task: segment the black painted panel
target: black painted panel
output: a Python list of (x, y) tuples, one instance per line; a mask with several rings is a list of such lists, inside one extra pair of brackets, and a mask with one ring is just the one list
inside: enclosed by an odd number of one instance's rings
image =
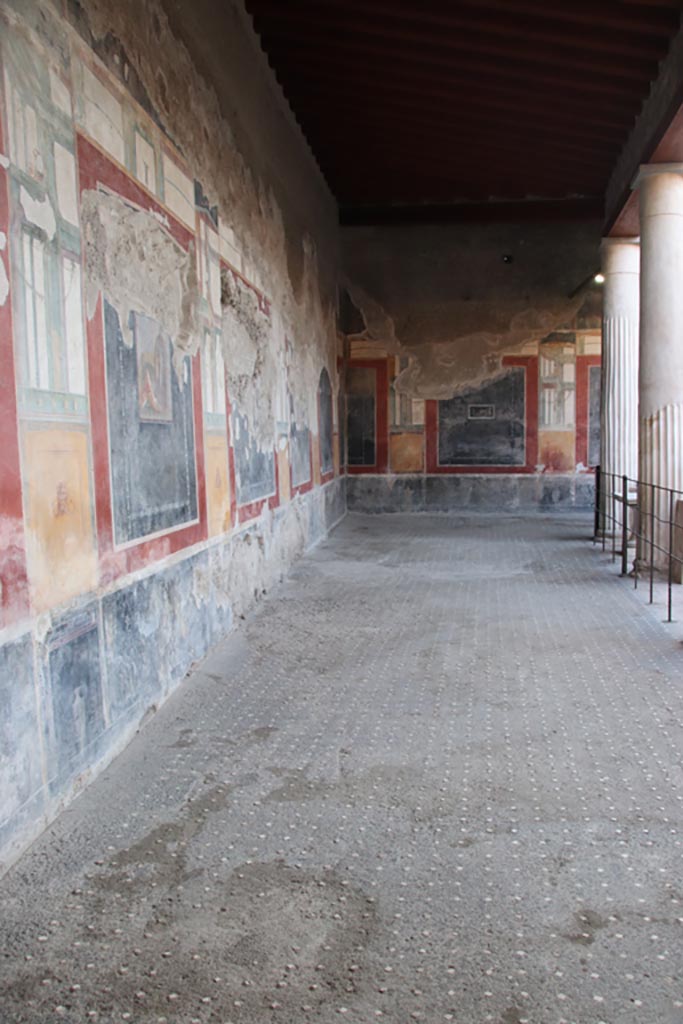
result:
[(275, 492), (275, 472), (273, 451), (263, 451), (259, 447), (249, 431), (247, 419), (233, 407), (232, 418), (232, 433), (235, 461), (237, 500), (239, 505), (244, 505), (271, 495)]
[(320, 456), (322, 473), (329, 473), (334, 469), (333, 455), (333, 423), (332, 400), (332, 388), (328, 371), (324, 368), (321, 372), (318, 391), (320, 423)]
[(154, 320), (140, 314), (132, 314), (135, 345), (129, 348), (124, 342), (116, 309), (105, 301), (105, 329), (109, 431), (115, 540), (121, 544), (196, 520), (198, 514), (195, 457), (191, 364), (187, 357), (183, 360), (184, 380), (181, 388), (173, 363), (171, 342)]
[(376, 374), (373, 368), (352, 367), (347, 370), (347, 421), (348, 437), (347, 458), (349, 466), (372, 466), (376, 464)]
[(339, 439), (338, 438), (340, 463), (343, 468), (346, 464), (346, 414), (344, 389), (340, 386), (337, 401), (337, 408)]
[(290, 433), (290, 449), (292, 484), (297, 487), (310, 481), (311, 477), (310, 432), (307, 427), (297, 427), (296, 423), (292, 423)]
[(589, 415), (588, 438), (588, 466), (595, 467), (600, 463), (600, 427), (601, 405), (601, 366), (590, 366), (589, 371)]
[(204, 552), (192, 559), (188, 559), (104, 597), (102, 607), (108, 669), (107, 679), (111, 719), (113, 723), (126, 720), (137, 706), (147, 707), (157, 703), (164, 689), (184, 675), (193, 662), (204, 656), (208, 647), (210, 624), (206, 606), (198, 602), (195, 588), (196, 572), (206, 574), (209, 558)]
[(43, 798), (40, 749), (41, 737), (37, 712), (32, 640), (29, 634), (13, 642), (0, 645), (0, 848), (13, 838), (13, 834), (27, 821), (35, 820), (41, 811)]
[(105, 729), (102, 689), (99, 632), (96, 606), (92, 605), (86, 609), (71, 613), (57, 620), (47, 637), (47, 671), (52, 712), (51, 774), (53, 783), (63, 782), (76, 772), (93, 763), (96, 758), (96, 752), (93, 746)]
[(525, 371), (522, 366), (509, 369), (503, 376), (479, 389), (439, 402), (438, 461), (442, 466), (519, 466), (525, 464)]

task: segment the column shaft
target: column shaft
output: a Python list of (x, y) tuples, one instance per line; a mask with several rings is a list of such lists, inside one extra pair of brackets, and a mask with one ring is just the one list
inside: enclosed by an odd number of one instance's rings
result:
[(605, 239), (602, 246), (604, 283), (602, 347), (601, 452), (601, 469), (607, 481), (624, 475), (636, 479), (638, 471), (638, 344), (639, 322), (639, 248), (637, 239)]
[[(639, 371), (639, 474), (642, 482), (664, 488), (683, 489), (683, 167), (676, 171), (666, 166), (649, 165), (640, 171), (641, 272), (640, 356)], [(665, 492), (655, 491), (653, 505), (646, 485), (644, 506), (658, 518), (654, 522), (654, 539), (658, 548), (667, 548), (669, 529), (661, 520), (669, 519), (669, 497)], [(663, 569), (668, 561), (663, 552), (655, 550), (655, 562)]]

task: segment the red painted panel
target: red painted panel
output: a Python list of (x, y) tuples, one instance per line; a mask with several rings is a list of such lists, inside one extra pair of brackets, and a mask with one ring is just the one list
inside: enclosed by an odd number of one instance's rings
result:
[[(29, 610), (28, 586), (25, 547), (15, 374), (11, 291), (0, 308), (0, 579), (2, 585), (0, 593), (0, 627), (21, 619)], [(0, 257), (9, 282), (10, 276), (9, 234), (10, 230), (9, 183), (7, 169), (0, 166), (0, 229), (6, 240), (4, 249), (0, 249)], [(0, 116), (0, 152), (5, 152), (2, 117)], [(3, 80), (0, 66), (0, 113), (4, 108), (2, 86)]]
[(232, 436), (231, 413), (232, 409), (228, 393), (227, 380), (226, 381), (226, 421), (228, 449), (230, 492), (231, 525), (234, 526), (238, 523), (237, 507), (236, 484), (236, 475), (234, 449), (232, 442)]
[(372, 466), (348, 466), (346, 471), (350, 474), (382, 474), (387, 472), (388, 466), (389, 440), (389, 418), (388, 414), (389, 386), (388, 362), (386, 358), (379, 360), (349, 360), (346, 365), (351, 368), (371, 368), (375, 370), (376, 376), (376, 428), (375, 451), (376, 463)]
[(588, 467), (589, 408), (590, 395), (589, 391), (590, 367), (601, 365), (601, 357), (597, 355), (583, 355), (576, 358), (576, 451), (575, 455), (576, 463)]
[(438, 464), (438, 401), (429, 399), (426, 403), (425, 416), (426, 448), (426, 470), (428, 474), (523, 474), (535, 472), (538, 459), (538, 367), (539, 361), (537, 356), (505, 356), (502, 360), (502, 366), (522, 366), (525, 370), (525, 466), (442, 466)]
[[(117, 550), (113, 543), (113, 526), (106, 391), (103, 313), (103, 305), (100, 297), (94, 318), (87, 321), (87, 336), (96, 515), (100, 565), (100, 582), (105, 585), (123, 574), (134, 571), (206, 539), (208, 535), (204, 460), (200, 353), (192, 358), (195, 456), (197, 473), (197, 496), (199, 521), (148, 540), (144, 540)], [(187, 251), (194, 238), (193, 234), (157, 202), (96, 146), (79, 134), (77, 140), (80, 190), (96, 189), (100, 184), (146, 210), (162, 214), (174, 239)]]
[(101, 184), (122, 197), (133, 202), (142, 209), (157, 213), (167, 222), (169, 232), (186, 251), (194, 240), (194, 234), (157, 201), (117, 164), (92, 142), (77, 132), (77, 151), (79, 170), (80, 190), (95, 189)]

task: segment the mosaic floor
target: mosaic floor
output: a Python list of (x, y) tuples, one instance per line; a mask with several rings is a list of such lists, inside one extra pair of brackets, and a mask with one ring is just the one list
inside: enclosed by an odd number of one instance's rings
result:
[(683, 1020), (683, 646), (589, 543), (586, 518), (349, 517), (191, 677), (116, 762), (51, 828), (1, 883), (0, 1019), (4, 1021), (131, 1021), (137, 1024), (275, 1024), (452, 1021), (461, 1024), (680, 1024)]

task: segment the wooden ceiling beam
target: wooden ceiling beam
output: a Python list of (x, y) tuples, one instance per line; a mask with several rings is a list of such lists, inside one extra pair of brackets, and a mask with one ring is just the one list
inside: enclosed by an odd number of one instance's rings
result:
[(632, 55), (619, 57), (603, 53), (595, 55), (578, 46), (568, 48), (566, 37), (563, 43), (557, 42), (551, 50), (526, 41), (499, 38), (486, 33), (466, 31), (448, 34), (435, 26), (430, 30), (418, 27), (394, 27), (390, 19), (375, 23), (367, 17), (361, 18), (355, 23), (340, 13), (336, 19), (328, 14), (315, 15), (306, 21), (299, 22), (284, 8), (278, 15), (268, 17), (268, 25), (264, 25), (264, 35), (271, 35), (273, 25), (277, 25), (277, 35), (280, 39), (301, 37), (303, 24), (306, 38), (323, 47), (346, 40), (355, 47), (363, 42), (373, 46), (372, 40), (381, 40), (383, 50), (387, 41), (400, 45), (404, 44), (446, 57), (476, 57), (483, 55), (506, 60), (520, 60), (549, 69), (566, 68), (576, 73), (586, 73), (619, 78), (632, 78), (639, 75), (648, 80), (656, 67), (656, 58)]
[(612, 149), (625, 138), (625, 126), (607, 128), (604, 124), (595, 124), (583, 117), (567, 118), (558, 111), (553, 118), (552, 111), (518, 110), (514, 104), (499, 109), (493, 106), (469, 101), (460, 106), (451, 105), (445, 100), (433, 101), (422, 95), (397, 96), (392, 92), (374, 94), (372, 104), (368, 106), (366, 94), (359, 90), (358, 94), (331, 93), (323, 87), (314, 91), (302, 86), (292, 93), (294, 105), (305, 125), (311, 117), (329, 119), (331, 108), (355, 115), (360, 125), (370, 118), (383, 118), (387, 113), (402, 116), (408, 123), (412, 120), (457, 128), (461, 124), (477, 123), (492, 131), (517, 126), (525, 130), (531, 125), (535, 133), (551, 131), (562, 137), (581, 139), (601, 146), (607, 144)]
[(372, 76), (372, 69), (365, 65), (356, 69), (346, 69), (346, 75), (340, 74), (337, 64), (325, 62), (321, 59), (302, 63), (288, 70), (286, 79), (282, 76), (283, 85), (303, 90), (305, 99), (319, 90), (326, 89), (331, 101), (340, 95), (359, 93), (366, 104), (373, 95), (392, 95), (417, 99), (434, 99), (477, 106), (534, 112), (550, 111), (558, 115), (571, 114), (578, 120), (587, 120), (623, 131), (633, 117), (633, 102), (578, 96), (568, 99), (565, 91), (544, 90), (540, 95), (538, 90), (498, 86), (490, 82), (473, 84), (467, 77), (435, 80), (433, 76), (408, 74), (401, 68), (401, 80)]
[[(571, 30), (566, 21), (553, 17), (555, 10), (550, 5), (532, 21), (527, 17), (522, 19), (511, 4), (498, 8), (495, 19), (483, 10), (451, 4), (437, 9), (433, 4), (400, 3), (395, 0), (329, 0), (323, 8), (319, 0), (290, 0), (284, 7), (281, 0), (247, 0), (247, 5), (258, 23), (289, 21), (309, 24), (313, 20), (324, 23), (331, 19), (346, 18), (347, 22), (373, 20), (379, 24), (417, 27), (432, 26), (441, 31), (480, 32), (507, 40), (518, 39), (536, 46), (574, 46), (582, 52), (591, 51), (621, 54), (626, 57), (660, 59), (662, 46), (669, 34), (669, 26), (658, 25), (650, 19), (647, 27), (641, 28), (636, 32), (595, 25), (588, 34), (581, 22)], [(672, 0), (674, 6), (680, 1)]]
[[(482, 156), (486, 158), (481, 170), (502, 165), (512, 173), (521, 166), (540, 172), (561, 176), (571, 168), (580, 168), (598, 175), (611, 164), (611, 156), (602, 154), (599, 158), (553, 145), (544, 145), (539, 153), (520, 143), (516, 146), (514, 159), (508, 158), (513, 145), (474, 136), (462, 135), (452, 142), (453, 149), (446, 146), (426, 148), (434, 140), (429, 136), (412, 135), (409, 139), (396, 135), (390, 139), (377, 135), (367, 134), (349, 139), (349, 151), (345, 157), (336, 157), (339, 167), (353, 166), (360, 156), (366, 158), (375, 153), (381, 154), (380, 163), (386, 166), (398, 155), (410, 162), (412, 168), (416, 165), (434, 167), (447, 161), (463, 169), (474, 166), (479, 168)], [(318, 153), (321, 164), (327, 155), (333, 156), (337, 149), (335, 142), (321, 143)]]
[(549, 87), (561, 90), (568, 96), (579, 93), (594, 97), (630, 98), (635, 103), (643, 93), (648, 80), (639, 81), (637, 77), (621, 79), (590, 77), (560, 73), (541, 73), (520, 62), (516, 65), (475, 60), (450, 60), (436, 57), (432, 54), (407, 53), (403, 50), (369, 46), (337, 43), (332, 49), (309, 45), (294, 35), (287, 42), (281, 55), (277, 56), (279, 39), (266, 35), (261, 37), (263, 46), (270, 55), (281, 82), (286, 83), (287, 68), (300, 64), (323, 63), (328, 66), (336, 64), (344, 75), (352, 75), (354, 66), (370, 66), (378, 76), (386, 72), (391, 76), (416, 71), (431, 80), (437, 78), (439, 73), (457, 75), (469, 83), (470, 90), (475, 86), (480, 76), (507, 85), (516, 86), (521, 84), (533, 92)]
[[(362, 138), (380, 138), (387, 143), (386, 128), (403, 139), (419, 138), (436, 152), (468, 142), (489, 144), (506, 154), (522, 146), (543, 156), (548, 153), (581, 154), (594, 165), (597, 157), (602, 156), (612, 162), (619, 150), (619, 145), (575, 136), (541, 134), (535, 127), (499, 126), (498, 131), (476, 119), (448, 120), (416, 115), (412, 120), (400, 111), (380, 113), (374, 110), (359, 114), (351, 110), (338, 108), (335, 118), (335, 126), (343, 130), (344, 137), (352, 147)], [(325, 131), (327, 117), (322, 110), (310, 116), (304, 128), (305, 133), (318, 139)]]
[[(620, 2), (607, 2), (603, 0), (598, 4), (591, 0), (574, 0), (570, 3), (549, 5), (545, 0), (514, 0), (513, 9), (516, 15), (527, 15), (532, 18), (549, 18), (561, 23), (585, 26), (592, 29), (597, 28), (615, 29), (634, 33), (651, 32), (656, 29), (669, 32), (674, 22), (672, 9), (661, 9), (656, 11), (639, 3), (630, 5)], [(511, 8), (510, 0), (460, 0), (460, 8), (474, 8), (480, 13), (484, 10), (509, 13)]]

